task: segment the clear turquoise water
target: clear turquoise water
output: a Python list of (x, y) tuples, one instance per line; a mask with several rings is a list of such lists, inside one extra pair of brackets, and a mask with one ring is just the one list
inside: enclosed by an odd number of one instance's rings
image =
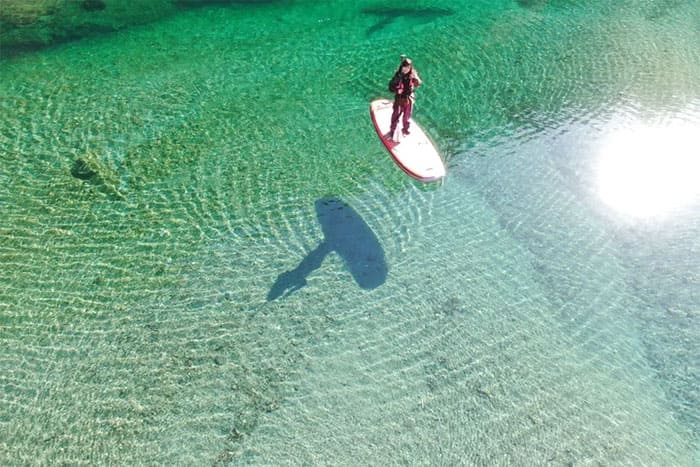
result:
[[(662, 214), (637, 219), (602, 202), (597, 185), (598, 163), (608, 138), (621, 130), (678, 121), (700, 128), (700, 4), (696, 1), (550, 1), (392, 2), (272, 3), (193, 9), (161, 22), (59, 46), (0, 63), (0, 398), (0, 463), (443, 465), (698, 465), (700, 453), (700, 204), (697, 197)], [(448, 177), (441, 185), (419, 186), (395, 167), (374, 134), (367, 112), (369, 100), (381, 96), (401, 52), (411, 54), (426, 84), (419, 92), (416, 117), (431, 134), (448, 162)], [(77, 178), (77, 159), (87, 161), (92, 177)]]

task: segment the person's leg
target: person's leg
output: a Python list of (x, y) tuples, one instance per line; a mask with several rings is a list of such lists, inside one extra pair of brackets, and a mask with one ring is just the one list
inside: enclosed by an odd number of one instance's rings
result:
[(402, 121), (403, 125), (403, 131), (404, 135), (409, 133), (410, 120), (412, 113), (412, 109), (413, 103), (409, 100), (408, 104), (404, 106), (403, 107), (403, 117)]
[(391, 117), (390, 136), (394, 136), (393, 135), (396, 129), (401, 112), (401, 107), (396, 100), (395, 100), (393, 104), (393, 112)]

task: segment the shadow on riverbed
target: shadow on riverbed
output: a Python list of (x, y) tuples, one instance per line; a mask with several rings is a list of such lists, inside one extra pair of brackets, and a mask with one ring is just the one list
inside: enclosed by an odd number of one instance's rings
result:
[(362, 9), (362, 13), (368, 15), (376, 17), (379, 20), (373, 26), (368, 29), (367, 34), (369, 36), (386, 28), (400, 18), (407, 18), (415, 22), (422, 23), (430, 22), (438, 18), (454, 14), (454, 10), (446, 8), (430, 7), (390, 7), (376, 6)]
[(319, 245), (304, 258), (296, 268), (279, 275), (267, 296), (270, 301), (283, 296), (287, 296), (307, 285), (306, 278), (315, 270), (319, 268), (328, 254), (335, 252), (342, 258), (356, 283), (363, 289), (373, 289), (385, 283), (388, 270), (383, 250), (375, 234), (356, 211), (340, 199), (334, 198), (322, 198), (315, 202), (316, 213), (324, 234), (324, 238)]
[(224, 5), (231, 4), (261, 4), (276, 3), (281, 0), (175, 0), (173, 3), (180, 6), (187, 6), (185, 7), (198, 6)]

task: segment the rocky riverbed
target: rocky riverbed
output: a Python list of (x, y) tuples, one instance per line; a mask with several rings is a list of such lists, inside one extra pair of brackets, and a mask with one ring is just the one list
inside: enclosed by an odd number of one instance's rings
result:
[(135, 24), (144, 24), (174, 13), (180, 9), (210, 4), (247, 3), (259, 3), (254, 0), (241, 1), (223, 0), (3, 0), (0, 9), (0, 58), (7, 58), (29, 50), (33, 50), (64, 41), (101, 33), (116, 31)]

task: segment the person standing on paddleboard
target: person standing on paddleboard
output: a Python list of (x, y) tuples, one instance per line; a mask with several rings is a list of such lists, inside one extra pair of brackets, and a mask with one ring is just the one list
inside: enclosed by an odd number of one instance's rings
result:
[(398, 123), (399, 117), (403, 116), (402, 121), (403, 127), (401, 132), (405, 135), (410, 134), (410, 121), (415, 95), (414, 90), (423, 83), (413, 65), (412, 60), (406, 56), (402, 56), (400, 65), (389, 84), (389, 91), (395, 95), (393, 106), (393, 112), (391, 118), (391, 125), (388, 137), (392, 140)]

